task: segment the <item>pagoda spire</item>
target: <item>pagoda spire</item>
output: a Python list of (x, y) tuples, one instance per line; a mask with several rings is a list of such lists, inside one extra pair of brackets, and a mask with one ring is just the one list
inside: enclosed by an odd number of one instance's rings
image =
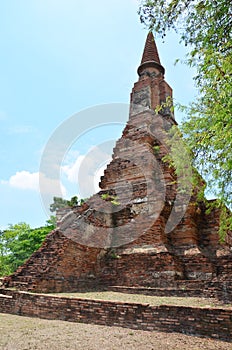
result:
[(154, 37), (152, 32), (150, 31), (147, 36), (142, 58), (141, 63), (138, 69), (138, 73), (140, 77), (141, 76), (147, 68), (155, 68), (159, 70), (160, 72), (164, 74), (164, 69), (162, 65), (161, 64), (157, 48)]

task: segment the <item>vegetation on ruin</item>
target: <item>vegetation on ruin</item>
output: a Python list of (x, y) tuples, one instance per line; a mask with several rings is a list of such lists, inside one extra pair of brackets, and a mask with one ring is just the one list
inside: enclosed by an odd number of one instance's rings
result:
[(232, 80), (232, 62), (231, 58), (232, 52), (232, 6), (230, 1), (224, 0), (170, 0), (155, 1), (151, 0), (142, 0), (139, 10), (140, 19), (148, 28), (164, 39), (168, 30), (173, 30), (180, 34), (180, 40), (188, 49), (188, 53), (183, 62), (190, 66), (195, 68), (196, 74), (194, 78), (198, 94), (196, 100), (186, 107), (179, 106), (186, 114), (186, 118), (180, 127), (189, 148), (193, 154), (193, 164), (207, 181), (208, 191), (218, 199), (213, 204), (222, 209), (222, 232), (232, 227), (232, 221), (231, 212), (227, 211), (225, 207), (232, 208), (232, 115), (232, 96), (231, 92)]
[(118, 206), (116, 205), (120, 205), (120, 203), (118, 201), (117, 196), (114, 196), (107, 193), (105, 193), (101, 195), (101, 198), (106, 201), (110, 201), (111, 203), (112, 204)]

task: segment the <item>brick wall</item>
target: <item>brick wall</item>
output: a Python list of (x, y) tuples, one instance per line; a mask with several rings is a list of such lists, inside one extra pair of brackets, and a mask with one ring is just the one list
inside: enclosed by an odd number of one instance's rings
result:
[(102, 325), (128, 327), (128, 328), (152, 331), (154, 330), (172, 332), (177, 332), (192, 335), (215, 338), (230, 341), (232, 340), (232, 310), (226, 309), (185, 307), (164, 305), (158, 306), (152, 306), (148, 304), (127, 303), (95, 300), (69, 298), (67, 297), (59, 297), (0, 289), (0, 312), (40, 318), (66, 320), (64, 321), (89, 323)]

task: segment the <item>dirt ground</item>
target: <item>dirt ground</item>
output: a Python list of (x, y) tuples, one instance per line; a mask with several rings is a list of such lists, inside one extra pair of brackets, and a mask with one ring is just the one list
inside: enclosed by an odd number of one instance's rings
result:
[(38, 319), (5, 314), (0, 314), (0, 350), (61, 350), (65, 349), (76, 350), (100, 350), (142, 350), (146, 349), (151, 350), (205, 350), (232, 350), (232, 344), (226, 342), (184, 335), (176, 333), (168, 333), (140, 331), (117, 327), (109, 327), (60, 321), (54, 321)]

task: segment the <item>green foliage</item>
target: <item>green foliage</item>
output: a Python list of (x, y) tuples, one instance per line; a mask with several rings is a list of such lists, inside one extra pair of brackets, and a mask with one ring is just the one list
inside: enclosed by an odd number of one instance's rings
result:
[(158, 145), (154, 145), (153, 148), (154, 154), (157, 154), (155, 155), (159, 154), (160, 150), (160, 146)]
[(227, 231), (231, 230), (232, 224), (232, 217), (231, 213), (225, 205), (220, 202), (219, 200), (218, 205), (220, 209), (220, 220), (221, 224), (219, 228), (219, 232), (221, 239), (221, 241), (224, 241), (225, 233), (225, 232), (229, 232)]
[(78, 198), (79, 197), (75, 196), (71, 198), (72, 199), (68, 201), (68, 206), (73, 207), (78, 205)]
[(53, 197), (53, 202), (50, 206), (50, 210), (51, 212), (55, 212), (59, 209), (65, 208), (69, 206), (68, 202), (70, 201), (64, 199), (60, 197)]
[(56, 216), (52, 215), (50, 217), (46, 222), (47, 225), (55, 228), (57, 223), (56, 220)]
[(171, 151), (161, 159), (174, 169), (176, 177), (176, 182), (178, 186), (177, 191), (182, 194), (187, 194), (191, 196), (193, 193), (194, 188), (198, 187), (198, 199), (202, 201), (204, 194), (204, 190), (205, 186), (203, 181), (196, 170), (194, 169), (193, 162), (192, 152), (188, 145), (184, 142), (182, 134), (177, 126), (173, 126), (168, 133), (168, 137), (166, 141)]
[(38, 228), (32, 229), (28, 224), (24, 223), (19, 223), (15, 225), (9, 225), (8, 229), (0, 232), (0, 275), (3, 276), (11, 273), (15, 271), (18, 267), (24, 263), (26, 259), (30, 257), (34, 251), (36, 251), (41, 245), (45, 238), (49, 232), (54, 229), (54, 225), (49, 222), (46, 226)]
[(110, 201), (112, 203), (110, 204), (116, 205), (120, 205), (120, 204), (117, 199), (117, 196), (114, 196), (107, 193), (105, 193), (101, 195), (101, 198), (106, 201)]
[(174, 111), (173, 100), (171, 96), (167, 96), (166, 100), (161, 103), (161, 105), (158, 105), (155, 109), (155, 113), (160, 114), (166, 114), (167, 111), (169, 115), (170, 114), (173, 114)]
[(81, 207), (87, 200), (89, 198), (84, 198), (86, 199), (80, 199), (79, 205), (80, 203)]
[(104, 200), (108, 200), (106, 199), (110, 198), (110, 195), (107, 193), (105, 193), (101, 195), (101, 198)]
[[(231, 116), (232, 110), (232, 96), (231, 92), (232, 80), (232, 6), (230, 1), (226, 0), (215, 1), (209, 0), (173, 0), (169, 1), (165, 0), (157, 1), (143, 0), (139, 10), (141, 21), (164, 38), (168, 30), (173, 29), (179, 33), (181, 41), (189, 48), (185, 63), (196, 69), (195, 83), (198, 90), (198, 98), (187, 107), (182, 108), (186, 113), (186, 118), (181, 127), (186, 142), (193, 155), (193, 164), (207, 181), (209, 191), (219, 199), (214, 204), (218, 206), (232, 208), (232, 120)], [(231, 213), (222, 209), (222, 226), (232, 228)]]
[(116, 206), (120, 205), (120, 203), (117, 198), (116, 196), (115, 198), (111, 200), (111, 204), (115, 205)]
[(77, 196), (75, 196), (68, 200), (64, 199), (60, 197), (53, 197), (53, 202), (50, 206), (50, 210), (51, 212), (55, 212), (60, 209), (69, 207), (73, 207), (79, 205), (79, 204), (81, 205), (83, 204), (85, 200), (81, 199), (79, 203), (79, 201)]

